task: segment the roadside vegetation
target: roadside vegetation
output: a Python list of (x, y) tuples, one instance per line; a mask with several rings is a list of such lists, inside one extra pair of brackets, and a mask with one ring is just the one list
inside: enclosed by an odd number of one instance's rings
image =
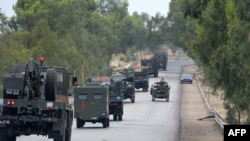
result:
[(250, 19), (250, 14), (249, 10), (250, 6), (250, 2), (243, 0), (196, 0), (172, 0), (170, 8), (169, 19), (173, 24), (171, 29), (178, 29), (182, 31), (177, 33), (175, 41), (176, 43), (180, 42), (179, 45), (184, 48), (204, 72), (206, 80), (213, 88), (215, 93), (222, 90), (224, 93), (224, 104), (226, 109), (228, 110), (226, 119), (229, 124), (250, 124), (250, 86), (249, 75), (250, 77), (249, 53), (250, 33), (249, 35)]
[(45, 56), (45, 62), (49, 65), (66, 66), (71, 72), (75, 71), (79, 78), (83, 79), (89, 76), (98, 75), (108, 75), (113, 71), (108, 65), (113, 54), (126, 54), (128, 59), (135, 52), (141, 51), (146, 49), (157, 50), (166, 44), (174, 52), (179, 48), (183, 48), (202, 70), (205, 75), (206, 80), (214, 89), (214, 93), (218, 90), (224, 92), (224, 103), (225, 107), (228, 111), (227, 116), (227, 121), (231, 124), (250, 124), (250, 79), (249, 50), (250, 36), (249, 32), (250, 22), (250, 2), (245, 0), (171, 0), (169, 8), (169, 13), (165, 16), (158, 13), (154, 16), (150, 16), (146, 13), (133, 13), (131, 16), (128, 12), (128, 2), (124, 0), (37, 0), (28, 1), (18, 0), (14, 8), (17, 16), (7, 17), (0, 11), (0, 79), (2, 80), (3, 73), (11, 70), (16, 64), (25, 64), (30, 57), (37, 58), (42, 55)]

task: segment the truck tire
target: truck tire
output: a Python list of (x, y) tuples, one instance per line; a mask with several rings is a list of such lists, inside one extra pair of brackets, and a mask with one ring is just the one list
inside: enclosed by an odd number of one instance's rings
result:
[(65, 132), (65, 141), (71, 141), (71, 132), (72, 134), (71, 126), (67, 126), (67, 128)]
[(122, 121), (122, 115), (119, 115), (118, 118), (119, 121)]
[(135, 103), (135, 98), (132, 98), (131, 101), (131, 103)]
[(16, 141), (16, 136), (10, 136), (6, 135), (7, 133), (6, 129), (4, 128), (0, 128), (0, 141)]
[(7, 141), (6, 133), (6, 129), (4, 128), (0, 128), (0, 140), (3, 141)]
[(117, 121), (118, 115), (113, 115), (113, 120), (116, 121)]
[(68, 111), (67, 114), (68, 112), (67, 116), (68, 114), (67, 118), (68, 116), (67, 121), (67, 125), (66, 132), (65, 135), (66, 133), (65, 137), (65, 141), (71, 141), (72, 127), (73, 116), (72, 111)]
[(154, 75), (154, 77), (158, 77), (158, 72), (155, 72)]
[(57, 82), (56, 70), (53, 68), (48, 68), (47, 71), (46, 77), (45, 92), (45, 100), (48, 101), (55, 101), (56, 96), (57, 84), (56, 86)]
[(79, 128), (83, 127), (85, 124), (85, 122), (83, 120), (79, 119), (77, 119), (76, 122), (76, 127)]
[(102, 120), (103, 128), (107, 128), (109, 125), (109, 120), (110, 119), (106, 118)]
[(108, 128), (110, 125), (110, 120), (111, 119), (107, 118), (108, 122)]
[(60, 132), (58, 130), (56, 133), (55, 131), (54, 141), (65, 141), (65, 135), (64, 134), (60, 134)]

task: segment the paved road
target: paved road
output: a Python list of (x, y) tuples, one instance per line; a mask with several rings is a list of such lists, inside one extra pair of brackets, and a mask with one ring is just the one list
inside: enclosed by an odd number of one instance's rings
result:
[[(150, 77), (150, 86), (155, 82), (160, 80), (161, 77), (164, 77), (167, 82), (171, 85), (170, 94), (170, 101), (165, 103), (165, 100), (157, 100), (153, 102), (151, 96), (148, 92), (143, 92), (140, 89), (136, 90), (136, 98), (135, 103), (130, 103), (129, 100), (124, 102), (124, 112), (123, 121), (110, 121), (110, 127), (106, 129), (102, 128), (102, 124), (98, 123), (94, 124), (90, 123), (86, 123), (84, 128), (80, 129), (76, 129), (75, 119), (72, 128), (72, 141), (81, 141), (85, 140), (90, 141), (152, 141), (181, 141), (181, 97), (180, 90), (179, 77), (181, 70), (181, 66), (188, 64), (193, 64), (193, 61), (169, 61), (167, 71), (159, 71), (159, 78)], [(17, 138), (17, 141), (44, 141), (48, 140), (47, 137), (38, 137), (33, 135), (31, 136), (22, 136)]]

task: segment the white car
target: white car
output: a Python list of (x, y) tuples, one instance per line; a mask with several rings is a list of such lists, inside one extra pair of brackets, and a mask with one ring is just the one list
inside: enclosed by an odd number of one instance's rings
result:
[(182, 73), (180, 78), (180, 82), (181, 84), (185, 83), (189, 83), (192, 84), (193, 82), (193, 75), (189, 73)]

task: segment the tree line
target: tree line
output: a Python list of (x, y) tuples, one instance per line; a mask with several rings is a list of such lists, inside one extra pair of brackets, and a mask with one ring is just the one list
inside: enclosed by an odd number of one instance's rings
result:
[(185, 49), (198, 65), (203, 70), (210, 85), (214, 88), (214, 92), (221, 89), (224, 93), (224, 105), (227, 110), (227, 115), (226, 120), (231, 124), (250, 124), (250, 79), (249, 81), (250, 73), (249, 54), (250, 36), (249, 32), (250, 22), (250, 1), (242, 0), (172, 0), (170, 4), (170, 11), (167, 18), (172, 22), (171, 35), (173, 37), (169, 38), (173, 43)]

